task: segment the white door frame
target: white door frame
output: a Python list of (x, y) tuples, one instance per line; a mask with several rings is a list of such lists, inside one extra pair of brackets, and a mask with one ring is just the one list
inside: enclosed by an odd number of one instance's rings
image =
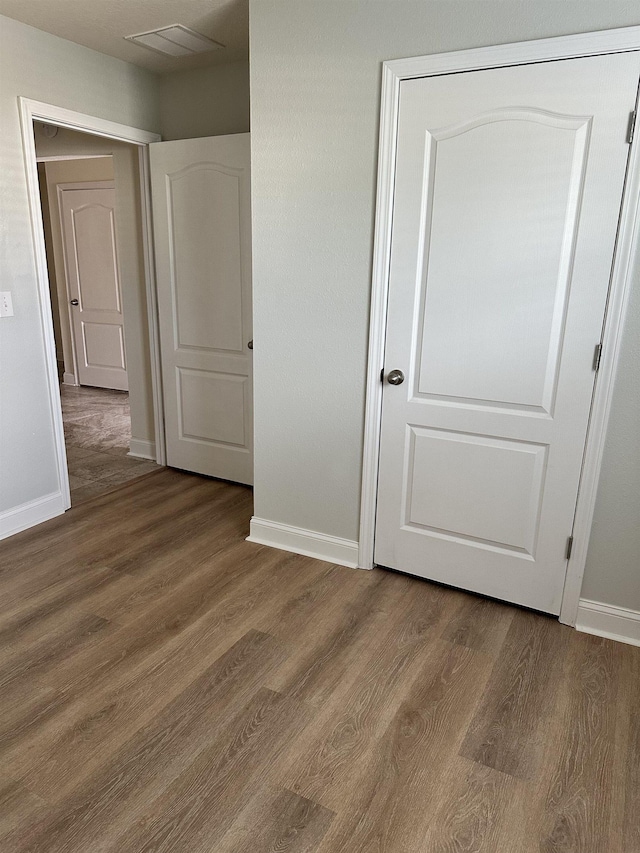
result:
[[(67, 321), (69, 325), (71, 348), (71, 359), (73, 367), (74, 384), (79, 384), (78, 373), (77, 347), (74, 333), (73, 318), (70, 303), (71, 295), (69, 291), (69, 271), (67, 254), (65, 246), (65, 235), (63, 219), (63, 193), (68, 190), (83, 189), (115, 189), (115, 183), (112, 179), (104, 181), (94, 181), (65, 183), (57, 184), (57, 211), (60, 224), (60, 233), (62, 237), (62, 257), (64, 269), (64, 284), (66, 297), (67, 315)], [(64, 337), (63, 339), (63, 353), (64, 351)]]
[(49, 398), (52, 414), (59, 481), (66, 509), (71, 505), (59, 386), (58, 382), (53, 323), (45, 249), (43, 223), (39, 192), (33, 122), (40, 121), (89, 134), (132, 144), (138, 146), (142, 216), (142, 233), (151, 363), (151, 373), (157, 462), (162, 465), (166, 464), (163, 422), (163, 406), (161, 381), (157, 306), (152, 238), (148, 143), (160, 141), (160, 135), (23, 97), (18, 97), (31, 226), (34, 247), (37, 283), (45, 357)]
[[(398, 115), (401, 80), (407, 79), (636, 50), (640, 50), (640, 26), (546, 39), (383, 62), (380, 130), (366, 401), (359, 551), (359, 567), (373, 569), (382, 396), (381, 372), (384, 362)], [(598, 484), (624, 317), (629, 297), (633, 257), (640, 241), (640, 133), (636, 133), (631, 146), (608, 302), (602, 338), (602, 356), (596, 380), (573, 528), (573, 549), (568, 566), (559, 620), (575, 626)]]

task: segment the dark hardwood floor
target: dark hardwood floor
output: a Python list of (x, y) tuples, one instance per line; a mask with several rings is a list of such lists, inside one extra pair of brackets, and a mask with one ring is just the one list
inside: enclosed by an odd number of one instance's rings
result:
[(356, 571), (244, 542), (251, 510), (251, 490), (164, 469), (78, 506), (64, 516), (0, 543), (0, 850), (7, 853), (446, 853), (640, 853), (640, 649), (577, 633), (546, 617), (392, 573)]

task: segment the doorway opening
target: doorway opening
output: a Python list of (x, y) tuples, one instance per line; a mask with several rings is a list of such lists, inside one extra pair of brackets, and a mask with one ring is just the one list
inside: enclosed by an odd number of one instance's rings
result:
[(62, 510), (152, 470), (165, 462), (161, 391), (158, 372), (157, 318), (149, 221), (148, 143), (159, 140), (158, 135), (20, 98), (24, 151), (34, 236), (50, 399), (54, 424)]
[[(112, 390), (129, 390), (131, 436), (127, 455), (221, 479), (250, 484), (252, 480), (252, 368), (250, 186), (250, 146), (248, 133), (161, 143), (155, 134), (41, 103), (19, 98), (48, 384), (60, 488), (47, 503), (46, 519), (71, 507), (70, 486), (43, 222), (39, 193), (37, 159), (54, 161), (112, 156), (116, 194), (121, 193), (115, 228), (124, 320), (121, 338), (122, 360), (115, 358), (118, 340), (112, 329), (86, 329), (91, 323), (99, 327), (105, 318), (82, 317), (87, 306), (79, 294), (64, 291), (62, 316), (67, 316), (73, 366), (68, 368), (63, 351), (63, 386), (69, 373), (76, 385), (100, 385), (93, 379), (82, 380), (82, 368), (117, 370), (126, 367), (126, 384), (102, 383)], [(53, 128), (36, 152), (34, 121)], [(56, 195), (88, 191), (80, 182), (57, 185)], [(66, 236), (65, 253), (78, 266), (78, 250), (72, 239)], [(71, 140), (71, 151), (52, 150), (52, 140)], [(112, 357), (110, 362), (94, 357), (101, 349)], [(80, 223), (69, 213), (69, 232)], [(126, 187), (119, 183), (119, 174), (130, 178)], [(187, 360), (173, 364), (172, 352)], [(152, 176), (154, 232), (151, 225)]]
[(34, 121), (34, 135), (49, 286), (70, 493), (72, 506), (157, 468), (152, 452), (153, 438), (143, 416), (150, 393), (150, 378), (144, 368), (149, 354), (139, 345), (141, 325), (147, 325), (138, 307), (140, 290), (144, 290), (140, 228), (119, 228), (119, 219), (131, 220), (139, 181), (136, 146)]

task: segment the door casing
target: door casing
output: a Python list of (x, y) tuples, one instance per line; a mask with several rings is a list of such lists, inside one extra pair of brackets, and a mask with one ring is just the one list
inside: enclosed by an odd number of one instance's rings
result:
[(166, 459), (163, 420), (163, 411), (155, 275), (152, 241), (148, 143), (160, 141), (160, 135), (23, 97), (18, 97), (30, 216), (34, 247), (38, 296), (43, 334), (48, 392), (53, 420), (55, 449), (60, 489), (61, 511), (68, 509), (71, 504), (55, 348), (55, 344), (44, 238), (44, 230), (40, 200), (33, 123), (37, 121), (135, 145), (138, 149), (142, 216), (142, 235), (150, 346), (152, 390), (155, 428), (156, 461), (163, 466)]
[[(640, 49), (640, 26), (504, 45), (383, 62), (379, 150), (368, 361), (358, 566), (373, 569), (382, 397), (381, 373), (384, 362), (395, 170), (397, 129), (401, 80), (621, 52)], [(568, 567), (559, 619), (565, 624), (575, 625), (601, 466), (615, 374), (619, 357), (622, 328), (631, 287), (632, 263), (640, 238), (640, 133), (636, 133), (631, 144), (607, 309), (602, 336), (602, 355), (596, 380), (573, 529), (574, 543)]]

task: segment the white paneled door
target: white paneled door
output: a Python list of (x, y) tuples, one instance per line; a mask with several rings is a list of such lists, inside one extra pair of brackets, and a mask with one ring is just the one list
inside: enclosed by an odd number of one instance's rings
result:
[(601, 336), (628, 153), (627, 135), (630, 112), (634, 109), (640, 71), (640, 54), (633, 52), (401, 81), (394, 201), (375, 553), (375, 563), (554, 614), (559, 613), (595, 376), (594, 355)]
[(250, 134), (227, 135), (150, 144), (151, 174), (166, 442), (169, 466), (247, 484), (253, 481), (251, 252), (250, 185)]
[(88, 187), (60, 185), (59, 199), (64, 245), (65, 268), (70, 309), (71, 328), (75, 353), (76, 377), (77, 384), (124, 390), (128, 389), (121, 290), (116, 248), (115, 213), (115, 190), (112, 182), (101, 182)]

